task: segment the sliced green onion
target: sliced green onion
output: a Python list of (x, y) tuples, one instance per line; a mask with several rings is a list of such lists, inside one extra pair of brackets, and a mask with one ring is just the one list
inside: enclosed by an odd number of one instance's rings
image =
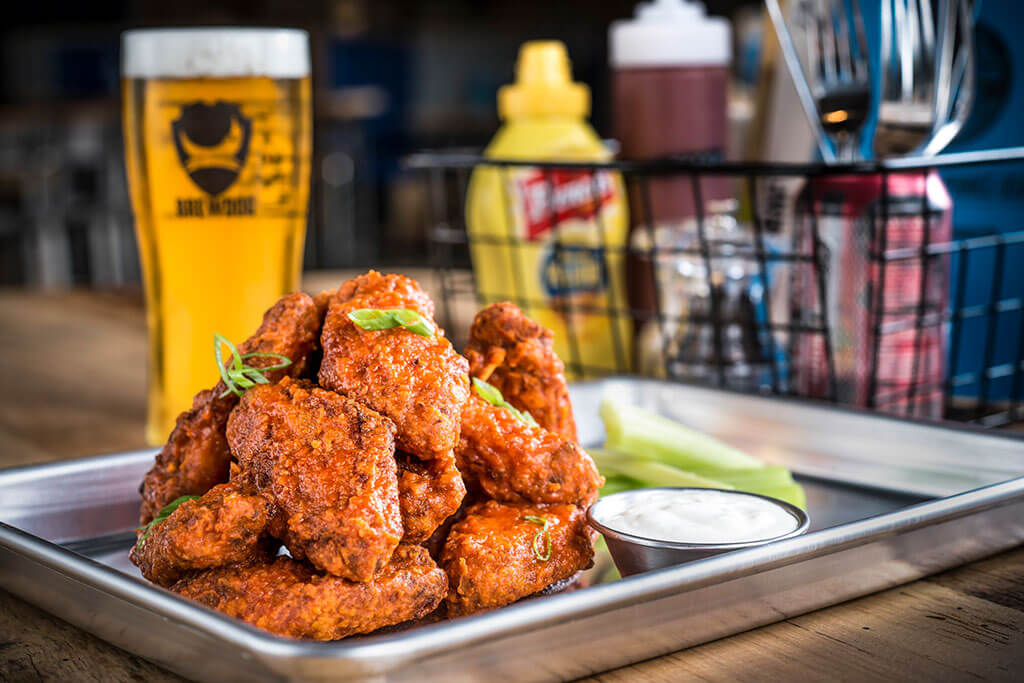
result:
[[(221, 378), (227, 388), (220, 396), (222, 398), (231, 393), (241, 396), (245, 390), (251, 388), (257, 384), (267, 384), (271, 381), (264, 374), (268, 372), (288, 367), (293, 362), (285, 355), (269, 352), (253, 352), (245, 354), (241, 354), (232, 342), (220, 334), (214, 334), (215, 348), (215, 358)], [(274, 358), (281, 362), (264, 367), (255, 367), (247, 365), (243, 362), (251, 358)], [(232, 354), (230, 364), (225, 364), (222, 352), (222, 345), (228, 346)]]
[(197, 495), (185, 495), (177, 498), (162, 508), (154, 518), (143, 528), (144, 532), (137, 541), (136, 550), (140, 550), (144, 547), (144, 543), (150, 534), (153, 528), (167, 519), (180, 505), (189, 500), (201, 497)]
[(414, 310), (408, 309), (372, 309), (368, 308), (355, 310), (348, 313), (349, 319), (363, 330), (371, 331), (391, 329), (401, 327), (421, 336), (432, 337), (435, 333), (434, 325), (430, 321)]
[(473, 377), (472, 380), (476, 393), (491, 405), (502, 408), (507, 410), (520, 420), (534, 427), (540, 426), (528, 411), (520, 411), (505, 400), (502, 394), (498, 388), (483, 380)]
[(523, 520), (535, 524), (541, 525), (542, 529), (538, 531), (533, 540), (532, 547), (536, 556), (539, 561), (546, 561), (550, 559), (552, 546), (552, 542), (549, 529), (550, 521), (547, 517), (528, 515), (523, 517)]

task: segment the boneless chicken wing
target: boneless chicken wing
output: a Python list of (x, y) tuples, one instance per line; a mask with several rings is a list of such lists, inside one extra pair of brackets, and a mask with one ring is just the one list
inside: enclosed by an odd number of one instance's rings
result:
[[(496, 304), (481, 311), (473, 322), (466, 359), (457, 353), (433, 320), (434, 303), (413, 279), (371, 271), (312, 298), (301, 293), (285, 297), (265, 314), (262, 326), (238, 351), (283, 354), (293, 362), (285, 369), (265, 372), (267, 383), (248, 388), (239, 399), (221, 384), (196, 396), (192, 410), (183, 414), (143, 484), (142, 523), (130, 557), (146, 578), (191, 599), (281, 636), (326, 640), (364, 633), (410, 620), (465, 615), (496, 608), (570, 582), (592, 562), (593, 548), (584, 513), (604, 482), (591, 458), (578, 444), (563, 366), (553, 349), (551, 332), (528, 318), (512, 304)], [(355, 323), (349, 315), (361, 309), (408, 309), (420, 315), (362, 312)], [(253, 356), (245, 363), (264, 368), (278, 360)], [(469, 374), (494, 386), (471, 383)]]
[[(221, 381), (213, 389), (200, 392), (194, 399), (192, 409), (180, 414), (169, 438), (143, 482), (140, 522), (145, 525), (166, 505), (182, 495), (201, 495), (217, 484), (227, 481), (231, 456), (225, 436), (225, 427), (230, 413), (239, 400), (233, 393), (224, 394), (226, 387)], [(281, 354), (292, 360), (292, 365), (284, 369), (266, 372), (267, 378), (274, 382), (281, 377), (301, 372), (307, 367), (306, 358), (316, 349), (322, 320), (313, 301), (307, 294), (296, 293), (285, 296), (265, 313), (261, 326), (251, 337), (238, 346), (240, 353), (267, 352)], [(275, 359), (255, 357), (247, 361), (250, 366), (261, 367), (277, 363)]]
[(604, 481), (591, 458), (575, 441), (567, 440), (542, 428), (529, 425), (507, 409), (492, 405), (474, 394), (467, 403), (463, 411), (459, 446), (456, 450), (457, 466), (469, 483), (494, 499), (507, 502), (558, 503), (590, 504), (595, 498)]
[(175, 592), (273, 633), (289, 637), (331, 640), (355, 634), (368, 633), (383, 627), (423, 617), (433, 611), (444, 597), (447, 589), (447, 578), (422, 547), (404, 544), (396, 549), (389, 563), (371, 581), (359, 583), (335, 576), (322, 574), (305, 564), (286, 557), (278, 557), (274, 562), (236, 565), (189, 574), (172, 587)]
[(399, 499), (405, 533), (403, 540), (410, 543), (420, 543), (426, 541), (442, 523), (459, 509), (466, 492), (465, 484), (455, 462), (454, 453), (449, 453), (428, 461), (423, 461), (399, 451), (396, 455), (399, 475), (398, 479)]
[(272, 499), (282, 512), (281, 529), (273, 529), (296, 559), (305, 558), (327, 573), (357, 581), (368, 581), (386, 564), (403, 535), (394, 452), (394, 426), (391, 421), (350, 398), (314, 386), (305, 381), (286, 378), (276, 385), (263, 385), (247, 390), (228, 421), (227, 438), (239, 465), (260, 492)]
[(471, 327), (465, 353), (470, 365), (470, 374), (491, 384), (500, 390), (506, 400), (518, 409), (528, 411), (539, 425), (569, 441), (577, 441), (577, 434), (563, 364), (553, 350), (553, 333), (528, 317), (512, 303), (504, 302), (490, 305), (477, 313)]
[(446, 600), (449, 616), (464, 615), (504, 606), (570, 577), (591, 565), (593, 550), (583, 510), (571, 505), (542, 505), (510, 504), (489, 501), (470, 507), (464, 518), (452, 527), (441, 556), (441, 565), (449, 577), (449, 590)]
[(263, 496), (246, 494), (235, 481), (215, 486), (200, 498), (185, 501), (166, 519), (148, 527), (140, 528), (138, 541), (130, 553), (131, 561), (139, 567), (144, 577), (162, 586), (170, 586), (185, 572), (247, 561), (263, 555), (261, 537), (268, 524), (272, 510), (271, 502)]
[[(442, 457), (456, 446), (462, 409), (469, 393), (468, 363), (437, 330), (432, 336), (422, 336), (402, 327), (380, 330), (364, 330), (349, 319), (348, 314), (359, 309), (411, 309), (431, 321), (432, 305), (422, 292), (408, 293), (408, 283), (388, 288), (375, 289), (368, 284), (354, 285), (349, 283), (340, 288), (338, 299), (329, 307), (322, 335), (324, 355), (319, 374), (319, 384), (363, 403), (394, 421), (398, 429), (396, 439), (399, 448), (422, 459)], [(351, 291), (358, 296), (342, 302), (342, 294)], [(370, 273), (387, 282), (393, 277)]]
[(341, 302), (346, 302), (367, 296), (376, 295), (392, 294), (411, 303), (408, 307), (416, 310), (426, 317), (432, 320), (435, 312), (433, 301), (415, 280), (399, 274), (384, 274), (371, 270), (344, 283), (337, 291), (336, 299)]

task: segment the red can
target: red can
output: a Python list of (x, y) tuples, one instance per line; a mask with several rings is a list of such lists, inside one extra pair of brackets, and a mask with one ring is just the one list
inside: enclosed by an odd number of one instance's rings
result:
[(799, 258), (795, 265), (790, 313), (795, 326), (791, 362), (794, 389), (803, 396), (835, 397), (839, 402), (903, 415), (942, 418), (946, 347), (946, 312), (949, 294), (949, 256), (932, 248), (951, 240), (952, 200), (937, 173), (887, 173), (885, 185), (881, 174), (825, 176), (809, 179), (797, 200), (795, 246)]

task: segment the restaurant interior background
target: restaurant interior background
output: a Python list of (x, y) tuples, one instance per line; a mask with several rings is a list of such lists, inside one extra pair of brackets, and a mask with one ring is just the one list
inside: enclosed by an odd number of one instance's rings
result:
[[(593, 98), (592, 122), (602, 136), (611, 136), (607, 34), (611, 21), (631, 16), (635, 4), (627, 0), (599, 3), (552, 0), (543, 3), (450, 1), (421, 3), (398, 0), (321, 0), (316, 2), (183, 0), (171, 3), (142, 0), (98, 0), (90, 3), (24, 2), (6, 9), (0, 68), (0, 285), (44, 289), (138, 287), (139, 270), (123, 167), (118, 51), (120, 31), (132, 27), (206, 25), (298, 26), (309, 31), (313, 47), (315, 102), (313, 181), (305, 262), (306, 269), (422, 264), (428, 215), (425, 184), (402, 164), (403, 156), (420, 149), (482, 148), (499, 126), (495, 103), (497, 88), (511, 81), (517, 47), (528, 39), (555, 38), (566, 42), (576, 78), (590, 86)], [(967, 126), (947, 152), (1024, 145), (1024, 127), (1017, 125), (1024, 102), (1024, 42), (1017, 35), (1024, 11), (1015, 0), (983, 0), (977, 20), (978, 94)], [(730, 156), (734, 158), (801, 161), (813, 158), (813, 150), (772, 132), (750, 133), (767, 125), (757, 107), (764, 41), (775, 41), (758, 1), (708, 0), (708, 13), (730, 17), (735, 46), (730, 97)], [(1024, 170), (1016, 164), (944, 172), (955, 204), (955, 239), (1021, 228), (1011, 217), (1024, 207)], [(877, 0), (861, 0), (870, 40), (877, 32)]]

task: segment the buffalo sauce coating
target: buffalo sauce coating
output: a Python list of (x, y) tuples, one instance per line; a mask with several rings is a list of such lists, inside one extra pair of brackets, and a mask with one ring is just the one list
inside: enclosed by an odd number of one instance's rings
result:
[(474, 394), (467, 403), (462, 415), (460, 441), (456, 454), (458, 467), (467, 480), (494, 499), (511, 502), (590, 504), (604, 482), (591, 458), (576, 442), (564, 439), (544, 429), (526, 424), (507, 409), (492, 405)]
[(215, 486), (200, 498), (185, 501), (163, 522), (139, 529), (140, 541), (131, 549), (130, 558), (148, 580), (163, 586), (171, 586), (184, 572), (251, 560), (264, 556), (264, 550), (259, 540), (268, 525), (272, 510), (272, 503), (262, 496), (246, 494), (236, 481)]
[[(223, 382), (219, 382), (213, 389), (200, 392), (194, 399), (192, 409), (180, 414), (169, 438), (143, 482), (140, 523), (145, 524), (152, 520), (163, 507), (182, 495), (202, 495), (215, 485), (227, 481), (231, 457), (224, 430), (230, 413), (238, 402), (238, 396), (227, 391)], [(322, 319), (312, 298), (305, 294), (295, 293), (284, 296), (267, 311), (258, 330), (237, 348), (241, 354), (256, 352), (283, 354), (293, 362), (289, 367), (265, 373), (272, 383), (284, 376), (294, 376), (309, 369), (309, 357), (317, 350)], [(277, 359), (255, 357), (245, 362), (252, 367), (262, 367), (278, 363)]]
[(346, 302), (334, 301), (327, 314), (322, 335), (324, 355), (319, 374), (319, 384), (363, 403), (394, 421), (398, 429), (396, 439), (400, 449), (423, 459), (442, 457), (457, 445), (462, 407), (469, 395), (468, 361), (456, 352), (439, 329), (433, 336), (425, 337), (405, 329), (363, 330), (347, 317), (350, 312), (364, 308), (390, 309), (409, 308), (430, 319), (419, 298), (410, 298), (390, 290), (365, 295)]
[[(535, 505), (499, 503), (492, 500), (472, 506), (450, 532), (441, 555), (441, 564), (450, 579), (447, 603), (449, 616), (460, 616), (499, 607), (533, 594), (590, 566), (592, 562), (593, 549), (583, 509), (571, 505)], [(547, 521), (546, 533), (543, 520)]]
[(577, 441), (577, 432), (564, 371), (564, 364), (553, 350), (553, 333), (528, 317), (516, 306), (508, 301), (489, 305), (477, 313), (471, 327), (465, 354), (470, 363), (470, 374), (495, 386), (507, 401), (520, 410), (529, 412), (540, 426), (570, 441)]
[(426, 541), (444, 521), (458, 510), (466, 493), (465, 485), (452, 453), (424, 462), (405, 453), (397, 452), (399, 499), (405, 533), (403, 540), (409, 543), (420, 543)]
[(289, 637), (333, 640), (420, 618), (432, 612), (443, 599), (447, 588), (447, 578), (421, 546), (402, 544), (395, 551), (390, 562), (370, 581), (358, 583), (319, 572), (306, 564), (287, 557), (280, 557), (268, 564), (234, 565), (193, 573), (183, 578), (172, 588), (175, 592), (273, 633)]
[(398, 497), (397, 469), (394, 457), (393, 422), (355, 401), (304, 382), (285, 379), (276, 385), (262, 385), (248, 390), (228, 422), (227, 435), (241, 470), (260, 492), (271, 498), (284, 514), (283, 529), (275, 530), (295, 558), (304, 558), (329, 573), (358, 581), (369, 581), (388, 561), (403, 534)]

